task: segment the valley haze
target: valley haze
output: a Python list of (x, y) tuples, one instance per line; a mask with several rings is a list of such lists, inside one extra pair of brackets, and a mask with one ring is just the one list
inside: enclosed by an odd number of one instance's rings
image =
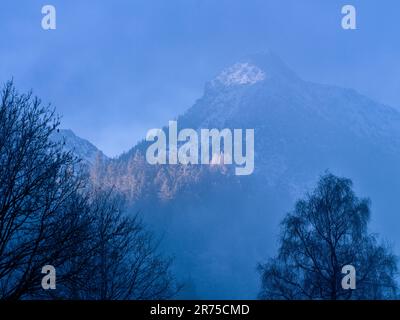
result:
[[(285, 214), (292, 209), (296, 200), (310, 191), (320, 175), (327, 171), (353, 179), (357, 193), (371, 197), (373, 218), (371, 229), (395, 243), (395, 252), (399, 254), (398, 213), (400, 208), (397, 200), (400, 181), (400, 113), (393, 108), (377, 102), (351, 89), (313, 83), (303, 80), (272, 52), (247, 56), (228, 67), (206, 84), (203, 96), (190, 108), (176, 119), (177, 130), (188, 128), (198, 131), (202, 129), (254, 128), (254, 172), (246, 176), (236, 176), (233, 168), (222, 161), (217, 161), (210, 165), (173, 164), (149, 164), (146, 160), (146, 152), (151, 144), (144, 139), (126, 153), (114, 158), (109, 158), (96, 148), (67, 131), (61, 130), (59, 134), (65, 136), (69, 147), (89, 163), (93, 185), (112, 186), (128, 198), (132, 212), (140, 211), (148, 224), (163, 236), (162, 249), (173, 255), (175, 272), (187, 285), (181, 293), (181, 298), (230, 299), (254, 299), (259, 289), (259, 278), (255, 265), (275, 253), (279, 223)], [(161, 129), (167, 133), (168, 126)]]

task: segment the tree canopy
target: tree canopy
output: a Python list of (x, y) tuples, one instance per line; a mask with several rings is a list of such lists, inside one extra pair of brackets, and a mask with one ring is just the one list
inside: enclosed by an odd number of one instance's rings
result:
[[(315, 190), (296, 203), (294, 210), (286, 215), (281, 224), (278, 255), (265, 263), (259, 265), (262, 283), (262, 287), (258, 297), (262, 299), (381, 299), (396, 297), (396, 284), (395, 277), (397, 273), (396, 258), (388, 245), (379, 242), (376, 235), (369, 233), (367, 228), (370, 217), (370, 200), (358, 198), (352, 189), (352, 181), (327, 173), (321, 177)], [(356, 271), (356, 289), (343, 289), (342, 284), (343, 275), (342, 268), (347, 265), (352, 265)]]

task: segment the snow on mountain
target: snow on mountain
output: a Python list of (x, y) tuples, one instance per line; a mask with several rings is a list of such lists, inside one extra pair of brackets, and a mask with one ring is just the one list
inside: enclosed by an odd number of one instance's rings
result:
[(237, 63), (223, 71), (217, 77), (214, 81), (217, 81), (226, 86), (253, 84), (264, 80), (266, 76), (264, 71), (259, 68), (255, 65), (253, 65), (247, 62), (242, 63)]
[(61, 141), (65, 143), (64, 147), (66, 151), (71, 151), (78, 157), (88, 164), (93, 165), (95, 162), (97, 157), (100, 157), (105, 160), (107, 159), (107, 156), (90, 142), (75, 135), (72, 130), (66, 129), (59, 129), (53, 134), (52, 139), (55, 141)]

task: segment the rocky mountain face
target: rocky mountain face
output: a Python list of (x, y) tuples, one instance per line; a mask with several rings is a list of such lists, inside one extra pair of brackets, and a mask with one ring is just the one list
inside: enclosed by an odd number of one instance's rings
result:
[(184, 114), (177, 118), (179, 129), (190, 128), (197, 130), (204, 128), (255, 129), (255, 170), (251, 176), (235, 176), (231, 165), (151, 165), (146, 162), (145, 153), (149, 143), (144, 140), (128, 152), (115, 159), (99, 157), (94, 161), (92, 149), (84, 147), (82, 152), (92, 163), (92, 179), (95, 184), (113, 186), (126, 195), (134, 211), (140, 211), (151, 226), (163, 235), (163, 248), (174, 256), (177, 276), (189, 284), (182, 293), (183, 298), (256, 298), (259, 282), (256, 265), (275, 253), (279, 222), (285, 213), (292, 208), (296, 199), (313, 187), (318, 177), (326, 171), (352, 179), (360, 196), (369, 196), (372, 201), (373, 229), (392, 241), (400, 241), (394, 222), (399, 222), (397, 215), (400, 208), (396, 199), (400, 184), (400, 114), (393, 108), (377, 103), (353, 90), (312, 83), (301, 79), (278, 58), (270, 53), (247, 57), (224, 70), (205, 86), (204, 95)]

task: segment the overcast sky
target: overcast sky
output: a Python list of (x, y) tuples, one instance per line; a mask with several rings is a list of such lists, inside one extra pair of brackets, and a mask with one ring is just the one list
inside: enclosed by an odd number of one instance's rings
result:
[[(347, 1), (331, 0), (129, 0), (96, 1), (88, 0), (50, 0), (46, 1), (28, 0), (1, 0), (0, 5), (0, 79), (1, 83), (13, 77), (18, 89), (25, 91), (31, 89), (46, 102), (51, 102), (62, 116), (62, 127), (72, 129), (76, 134), (89, 140), (109, 155), (114, 156), (131, 148), (150, 128), (162, 126), (192, 105), (202, 94), (205, 82), (211, 79), (223, 68), (246, 54), (271, 49), (304, 79), (353, 88), (381, 102), (400, 108), (400, 18), (400, 1), (394, 0)], [(41, 7), (46, 4), (55, 5), (57, 12), (57, 30), (45, 31), (41, 28)], [(357, 9), (357, 30), (342, 30), (341, 25), (341, 6), (352, 3)]]

